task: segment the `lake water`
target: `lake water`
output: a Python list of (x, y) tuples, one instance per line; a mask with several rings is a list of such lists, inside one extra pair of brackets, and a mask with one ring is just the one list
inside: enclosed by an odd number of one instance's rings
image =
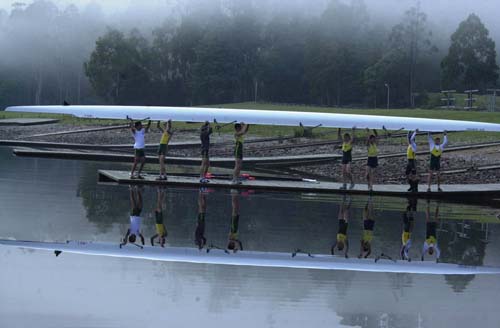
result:
[[(57, 257), (49, 252), (0, 247), (0, 327), (150, 327), (159, 326), (186, 327), (190, 326), (287, 327), (498, 327), (500, 320), (497, 298), (500, 292), (500, 276), (452, 276), (332, 271), (278, 268), (262, 268), (162, 262), (67, 254)], [(367, 204), (373, 208), (374, 227), (371, 258), (384, 253), (395, 259), (400, 254), (403, 219), (408, 203), (406, 199), (375, 197), (344, 198), (338, 195), (318, 195), (298, 193), (282, 193), (240, 192), (168, 188), (162, 201), (165, 225), (168, 232), (166, 246), (194, 247), (200, 199), (206, 206), (204, 238), (209, 246), (226, 247), (234, 209), (238, 206), (239, 220), (238, 238), (246, 250), (293, 252), (297, 247), (307, 252), (328, 254), (336, 238), (339, 208), (349, 206), (348, 237), (350, 242), (349, 257), (359, 255), (363, 226), (363, 210)], [(97, 184), (97, 169), (125, 168), (115, 164), (21, 158), (12, 157), (10, 148), (0, 148), (0, 238), (40, 241), (84, 240), (119, 243), (129, 226), (130, 190), (127, 186)], [(441, 253), (440, 261), (460, 264), (500, 266), (500, 221), (496, 217), (500, 210), (486, 206), (418, 201), (410, 257), (418, 261), (426, 232), (426, 209), (437, 224), (437, 238)], [(156, 188), (132, 189), (135, 196), (139, 191), (143, 199), (143, 230), (147, 243), (155, 231), (154, 213), (159, 195)]]

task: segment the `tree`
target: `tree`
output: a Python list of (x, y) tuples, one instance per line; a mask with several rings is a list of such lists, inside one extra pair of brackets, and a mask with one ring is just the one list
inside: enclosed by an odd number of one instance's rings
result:
[(460, 23), (458, 29), (451, 35), (451, 43), (448, 54), (443, 60), (441, 64), (444, 88), (470, 89), (474, 88), (483, 89), (496, 84), (499, 76), (499, 68), (496, 62), (495, 42), (489, 36), (489, 32), (476, 14), (470, 14), (466, 20)]

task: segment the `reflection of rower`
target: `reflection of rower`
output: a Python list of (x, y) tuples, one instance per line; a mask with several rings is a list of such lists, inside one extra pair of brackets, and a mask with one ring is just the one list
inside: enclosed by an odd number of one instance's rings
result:
[(360, 253), (358, 258), (367, 258), (371, 254), (373, 234), (374, 226), (375, 222), (373, 212), (373, 207), (372, 198), (370, 195), (363, 211), (363, 230), (362, 237), (360, 243)]
[(195, 243), (197, 247), (201, 250), (205, 246), (206, 242), (205, 233), (205, 226), (206, 206), (207, 208), (206, 201), (206, 193), (200, 190), (198, 200), (198, 209), (197, 224), (195, 232)]
[(351, 198), (345, 195), (343, 197), (343, 201), (339, 209), (338, 218), (338, 228), (336, 237), (336, 241), (334, 243), (331, 248), (331, 254), (334, 255), (335, 247), (339, 251), (344, 250), (344, 254), (347, 259), (348, 255), (349, 244), (347, 234), (349, 216), (350, 212)]
[(424, 260), (424, 256), (427, 252), (430, 256), (436, 253), (436, 262), (440, 256), (440, 250), (437, 243), (437, 236), (436, 232), (437, 228), (437, 222), (439, 214), (439, 202), (436, 207), (434, 219), (432, 220), (430, 213), (430, 203), (428, 199), (427, 203), (426, 214), (426, 238), (423, 246), (421, 259)]
[(144, 238), (141, 232), (141, 214), (143, 206), (141, 190), (137, 187), (130, 186), (130, 199), (131, 205), (130, 222), (130, 226), (126, 233), (126, 234), (121, 243), (120, 247), (127, 244), (127, 242), (135, 244), (137, 236), (139, 236), (141, 240), (142, 245), (144, 245)]
[(155, 211), (155, 220), (156, 234), (152, 236), (150, 240), (153, 247), (154, 245), (154, 239), (158, 238), (160, 246), (164, 247), (166, 239), (168, 233), (164, 224), (164, 218), (163, 216), (165, 208), (165, 204), (164, 200), (165, 192), (164, 188), (159, 187), (157, 191), (157, 205)]
[(235, 252), (239, 250), (243, 250), (242, 244), (238, 237), (239, 237), (239, 221), (240, 213), (239, 192), (235, 189), (231, 189), (232, 214), (231, 219), (231, 223), (230, 232), (228, 238), (227, 249), (232, 250)]
[(400, 252), (401, 259), (406, 260), (410, 260), (409, 253), (412, 241), (411, 238), (413, 230), (414, 224), (414, 220), (415, 214), (417, 210), (417, 197), (408, 197), (408, 204), (405, 211), (403, 213), (403, 222), (402, 237), (401, 235), (402, 240), (402, 244)]

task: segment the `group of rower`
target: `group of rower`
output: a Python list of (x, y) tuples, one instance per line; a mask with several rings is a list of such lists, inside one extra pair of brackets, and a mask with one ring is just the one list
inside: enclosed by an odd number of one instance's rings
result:
[[(343, 252), (344, 257), (348, 258), (349, 246), (348, 229), (350, 220), (351, 202), (351, 197), (344, 194), (342, 203), (339, 205), (338, 220), (338, 224), (336, 238), (331, 248), (331, 254), (335, 256), (335, 252)], [(427, 199), (426, 214), (426, 228), (425, 237), (420, 257), (423, 262), (425, 256), (435, 256), (437, 262), (440, 257), (440, 251), (437, 240), (437, 228), (439, 217), (439, 203), (437, 204), (434, 215), (431, 215), (430, 205), (430, 201)], [(372, 246), (375, 223), (375, 217), (372, 196), (369, 196), (366, 204), (363, 210), (362, 216), (363, 230), (360, 239), (360, 246), (358, 258), (368, 258), (372, 252)], [(400, 256), (402, 260), (411, 260), (409, 253), (412, 243), (412, 237), (415, 217), (417, 212), (417, 197), (410, 197), (403, 215)]]
[[(151, 126), (151, 120), (144, 128), (141, 121), (134, 122), (129, 118), (131, 131), (134, 138), (134, 161), (130, 175), (130, 179), (145, 179), (141, 174), (145, 163), (145, 135), (149, 130)], [(235, 140), (234, 151), (235, 164), (233, 172), (232, 184), (241, 184), (240, 175), (243, 162), (243, 151), (244, 137), (249, 128), (249, 125), (242, 122), (234, 124), (234, 136)], [(210, 164), (209, 158), (210, 148), (210, 136), (214, 132), (209, 122), (207, 120), (200, 129), (201, 153), (200, 183), (209, 183), (207, 175)], [(167, 180), (165, 165), (165, 157), (167, 153), (168, 144), (171, 140), (173, 135), (172, 124), (171, 120), (162, 124), (159, 120), (157, 123), (157, 128), (162, 133), (157, 153), (159, 158), (160, 170), (159, 176), (156, 180)]]
[[(130, 119), (130, 127), (135, 141), (134, 146), (135, 155), (130, 178), (135, 179), (144, 179), (141, 174), (145, 161), (145, 134), (150, 130), (151, 122), (150, 120), (145, 128), (140, 121), (134, 122)], [(351, 134), (346, 132), (342, 135), (340, 127), (338, 131), (338, 139), (342, 138), (342, 189), (347, 189), (348, 182), (351, 190), (355, 185), (351, 169), (352, 159), (352, 153), (356, 128), (353, 126)], [(428, 137), (430, 159), (427, 192), (431, 191), (432, 178), (436, 174), (438, 191), (441, 191), (440, 163), (444, 148), (448, 141), (445, 130), (443, 143), (439, 137), (433, 138), (429, 132)], [(366, 148), (367, 146), (366, 179), (369, 191), (373, 190), (378, 164), (378, 135), (376, 130), (371, 131), (367, 128)], [(418, 192), (419, 179), (417, 173), (416, 155), (417, 151), (416, 137), (419, 130), (408, 132), (407, 162), (405, 174), (410, 187), (408, 192)], [(248, 131), (249, 125), (242, 122), (234, 124), (234, 153), (235, 163), (232, 184), (241, 184), (240, 176), (243, 162), (243, 150), (244, 136)], [(210, 150), (210, 137), (213, 130), (208, 120), (202, 126), (200, 130), (201, 154), (200, 183), (210, 183), (207, 175), (210, 164), (209, 158)], [(159, 158), (160, 170), (158, 180), (167, 180), (165, 165), (165, 159), (168, 145), (173, 136), (172, 123), (170, 120), (164, 123), (158, 121), (157, 128), (162, 133), (157, 153)]]
[[(141, 228), (143, 219), (142, 213), (143, 207), (142, 186), (130, 186), (130, 224), (123, 239), (121, 239), (120, 248), (128, 244), (133, 244), (139, 247), (143, 247), (139, 244), (145, 245), (145, 239)], [(158, 187), (156, 205), (154, 210), (155, 234), (150, 237), (150, 243), (152, 247), (156, 244), (162, 247), (165, 247), (168, 232), (165, 223), (166, 204), (165, 199), (166, 187)], [(235, 252), (239, 250), (243, 250), (243, 245), (239, 238), (240, 201), (239, 200), (240, 195), (239, 191), (235, 189), (231, 189), (231, 202), (232, 206), (230, 227), (226, 249)], [(194, 240), (196, 246), (201, 250), (206, 246), (207, 240), (205, 236), (205, 220), (207, 208), (206, 193), (206, 188), (200, 188), (198, 199), (198, 210)], [(210, 247), (216, 247), (211, 245)]]
[[(355, 134), (356, 128), (352, 127), (352, 135), (348, 133), (341, 134), (341, 129), (338, 129), (338, 139), (342, 138), (342, 185), (341, 189), (347, 189), (347, 183), (350, 183), (349, 189), (353, 189), (355, 185), (351, 169), (353, 144), (355, 140)], [(441, 178), (440, 176), (441, 158), (444, 148), (448, 141), (446, 130), (444, 133), (444, 139), (442, 143), (440, 137), (433, 138), (428, 132), (428, 140), (430, 153), (430, 157), (428, 181), (428, 187), (427, 191), (430, 193), (433, 175), (437, 175), (437, 181), (438, 191), (441, 191)], [(419, 131), (420, 130), (408, 131), (407, 164), (405, 173), (410, 187), (408, 192), (418, 192), (418, 180), (416, 158), (417, 150), (416, 137)], [(367, 135), (366, 144), (367, 150), (366, 177), (368, 188), (372, 192), (375, 179), (376, 170), (378, 166), (378, 149), (377, 145), (378, 137), (377, 131), (374, 129), (372, 134), (367, 127)]]

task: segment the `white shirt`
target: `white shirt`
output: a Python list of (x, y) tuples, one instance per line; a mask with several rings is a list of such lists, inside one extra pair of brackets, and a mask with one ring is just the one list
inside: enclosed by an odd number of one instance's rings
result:
[(434, 247), (436, 256), (436, 259), (439, 259), (440, 257), (440, 250), (436, 242), (435, 246), (434, 244), (428, 244), (427, 241), (424, 241), (424, 243), (422, 251), (422, 255), (426, 255), (425, 254), (428, 250), (430, 247)]
[(417, 146), (415, 141), (416, 137), (416, 131), (414, 131), (410, 138), (410, 144), (412, 148), (413, 152), (417, 152)]
[(135, 130), (134, 135), (135, 142), (134, 145), (134, 149), (144, 149), (145, 147), (145, 129), (143, 128), (140, 130)]
[(140, 231), (141, 221), (141, 217), (137, 216), (130, 216), (130, 234), (139, 235)]

